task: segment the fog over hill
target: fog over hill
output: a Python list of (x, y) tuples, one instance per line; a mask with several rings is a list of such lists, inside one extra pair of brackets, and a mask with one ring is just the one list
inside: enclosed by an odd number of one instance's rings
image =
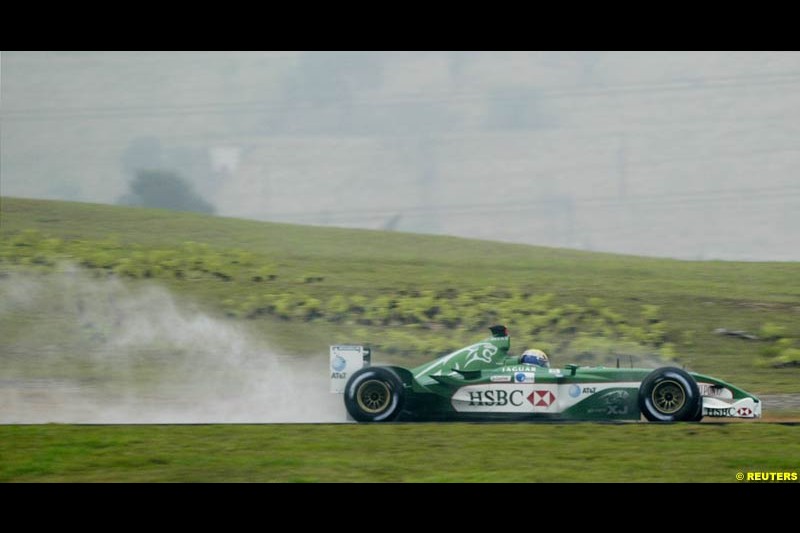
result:
[(219, 215), (288, 222), (446, 234), (561, 247), (691, 259), (800, 260), (800, 52), (10, 52), (0, 55), (0, 195), (116, 203), (126, 195), (138, 169), (172, 171), (185, 178)]

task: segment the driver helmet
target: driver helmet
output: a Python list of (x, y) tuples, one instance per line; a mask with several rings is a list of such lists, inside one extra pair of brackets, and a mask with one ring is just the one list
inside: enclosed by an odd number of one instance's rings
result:
[(529, 349), (522, 353), (520, 360), (520, 363), (527, 364), (531, 364), (547, 368), (549, 368), (549, 361), (548, 357), (544, 351), (537, 349)]

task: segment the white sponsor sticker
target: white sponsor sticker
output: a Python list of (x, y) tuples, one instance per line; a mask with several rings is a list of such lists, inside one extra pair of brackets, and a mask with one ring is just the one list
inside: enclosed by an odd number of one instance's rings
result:
[(530, 386), (486, 385), (473, 385), (460, 388), (451, 398), (451, 402), (455, 410), (461, 412), (533, 412), (532, 405), (525, 399), (531, 392)]
[(520, 383), (510, 383), (506, 385), (481, 384), (465, 386), (457, 390), (451, 398), (451, 403), (454, 409), (459, 412), (527, 413), (549, 413), (558, 412), (558, 404), (557, 400), (558, 386), (554, 384), (540, 385)]
[(515, 383), (535, 383), (535, 373), (531, 372), (516, 372), (513, 377)]
[(330, 375), (331, 393), (343, 393), (346, 385), (347, 380), (352, 373), (368, 364), (369, 351), (361, 346), (349, 345), (336, 345), (330, 347), (330, 356), (329, 369)]
[(512, 381), (512, 376), (510, 375), (493, 375), (489, 378), (491, 382), (500, 382), (507, 383)]
[(750, 418), (759, 418), (761, 415), (761, 402), (757, 403), (751, 398), (745, 398), (732, 403), (728, 403), (719, 399), (706, 396), (703, 399), (703, 416), (708, 417), (727, 417)]

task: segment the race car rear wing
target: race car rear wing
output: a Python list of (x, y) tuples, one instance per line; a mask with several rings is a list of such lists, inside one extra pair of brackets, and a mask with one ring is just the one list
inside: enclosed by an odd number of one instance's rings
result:
[(330, 345), (330, 373), (331, 393), (343, 393), (347, 380), (351, 374), (359, 369), (370, 365), (371, 361), (371, 351), (369, 347), (358, 345)]

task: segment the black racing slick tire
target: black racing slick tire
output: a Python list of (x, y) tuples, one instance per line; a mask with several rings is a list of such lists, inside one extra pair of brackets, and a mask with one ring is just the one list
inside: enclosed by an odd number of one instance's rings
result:
[(402, 410), (405, 398), (405, 390), (402, 381), (392, 369), (383, 367), (365, 367), (353, 373), (347, 382), (344, 394), (344, 400), (347, 411), (354, 420), (361, 422), (384, 422), (394, 420)]
[(689, 419), (689, 421), (696, 422), (700, 422), (703, 418), (703, 404), (702, 397), (701, 397), (699, 402), (698, 403), (695, 415)]
[(646, 376), (640, 385), (639, 394), (639, 406), (642, 413), (649, 421), (661, 422), (698, 421), (698, 413), (702, 413), (702, 401), (697, 383), (692, 376), (682, 369), (673, 367), (666, 367), (655, 370)]

